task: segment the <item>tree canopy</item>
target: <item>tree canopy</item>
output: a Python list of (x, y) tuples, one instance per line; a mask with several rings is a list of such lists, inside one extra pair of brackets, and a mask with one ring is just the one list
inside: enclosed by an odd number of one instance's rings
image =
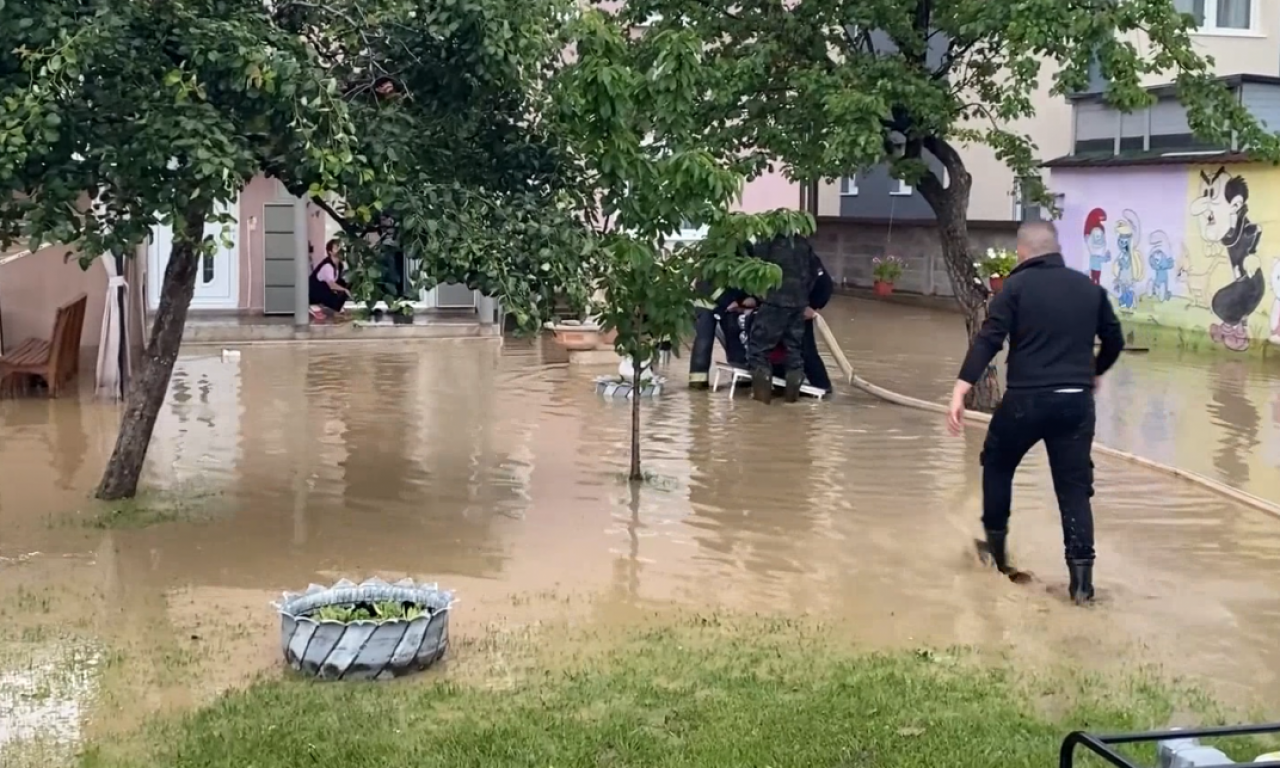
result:
[[(305, 39), (327, 74), (339, 82), (356, 135), (355, 161), (338, 180), (335, 203), (327, 206), (357, 248), (368, 243), (354, 269), (378, 269), (375, 252), (382, 238), (391, 239), (416, 268), (416, 285), (428, 288), (438, 282), (459, 282), (500, 298), (521, 323), (534, 326), (548, 315), (557, 294), (569, 293), (574, 303), (582, 304), (582, 221), (576, 217), (581, 197), (564, 142), (546, 126), (546, 84), (561, 61), (572, 0), (339, 0), (317, 4), (303, 0), (278, 0), (271, 13), (278, 24)], [(314, 183), (315, 168), (280, 165), (269, 170), (299, 194)]]
[[(191, 211), (210, 212), (214, 203), (232, 200), (264, 164), (308, 166), (318, 187), (331, 182), (350, 161), (351, 123), (335, 82), (313, 65), (303, 41), (271, 24), (259, 5), (213, 0), (187, 0), (157, 5), (122, 2), (70, 3), (58, 0), (20, 0), (0, 10), (0, 239), (76, 243), (86, 261), (108, 250), (131, 254), (158, 223), (174, 223), (177, 242), (187, 237), (181, 219)], [(203, 239), (203, 228), (190, 237)]]

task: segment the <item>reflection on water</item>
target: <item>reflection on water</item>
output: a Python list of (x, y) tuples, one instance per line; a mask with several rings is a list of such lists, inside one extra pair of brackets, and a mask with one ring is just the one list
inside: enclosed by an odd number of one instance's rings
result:
[[(1280, 504), (1280, 368), (1273, 357), (1265, 360), (1255, 356), (1219, 357), (1155, 350), (1148, 353), (1126, 353), (1105, 379), (1098, 397), (1098, 440), (1103, 444), (1222, 481)], [(873, 302), (843, 301), (824, 312), (862, 376), (873, 382), (922, 399), (939, 400), (948, 397), (966, 347), (962, 319), (954, 313)]]
[[(873, 644), (961, 643), (1010, 646), (1049, 657), (1095, 656), (1099, 644), (1138, 642), (1184, 671), (1257, 695), (1280, 692), (1280, 522), (1167, 476), (1116, 462), (1099, 461), (1099, 587), (1108, 598), (1094, 611), (1071, 611), (1042, 588), (1020, 589), (979, 570), (968, 552), (979, 518), (978, 430), (953, 440), (935, 415), (902, 409), (847, 390), (828, 403), (764, 405), (678, 389), (643, 408), (643, 462), (654, 481), (636, 490), (621, 480), (627, 465), (628, 404), (597, 398), (588, 372), (565, 366), (539, 342), (247, 347), (236, 361), (196, 350), (181, 358), (154, 439), (145, 481), (153, 487), (214, 492), (232, 513), (201, 524), (173, 524), (109, 533), (48, 522), (82, 506), (111, 447), (112, 409), (89, 403), (8, 402), (0, 406), (0, 555), (95, 553), (83, 568), (115, 610), (99, 629), (108, 639), (142, 625), (170, 656), (196, 640), (207, 654), (211, 614), (257, 622), (235, 635), (255, 664), (276, 663), (267, 601), (274, 592), (343, 576), (404, 575), (441, 581), (460, 591), (459, 632), (477, 632), (518, 593), (585, 593), (612, 604), (716, 606), (847, 619), (860, 639)], [(1130, 358), (1112, 379), (1104, 401), (1106, 439), (1173, 447), (1175, 460), (1195, 456), (1258, 486), (1257, 446), (1274, 440), (1273, 407), (1261, 408), (1252, 371), (1222, 374), (1196, 393), (1193, 375), (1156, 376), (1155, 362)], [(949, 387), (961, 349), (923, 363), (958, 317), (838, 301), (828, 316), (866, 378), (935, 396)], [(1053, 588), (1062, 587), (1061, 537), (1043, 453), (1036, 451), (1015, 486), (1014, 555)], [(1220, 409), (1205, 420), (1246, 417), (1232, 438), (1184, 442), (1183, 429), (1208, 429), (1188, 417), (1211, 399)]]

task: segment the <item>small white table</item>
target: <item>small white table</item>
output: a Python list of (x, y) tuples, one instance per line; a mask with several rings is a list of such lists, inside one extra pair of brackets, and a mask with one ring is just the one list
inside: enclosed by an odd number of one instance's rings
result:
[[(711, 387), (712, 391), (718, 391), (722, 375), (729, 374), (729, 394), (731, 398), (735, 395), (737, 384), (741, 381), (751, 382), (751, 374), (747, 370), (721, 363), (717, 363), (712, 378)], [(804, 383), (800, 389), (800, 393), (820, 400), (825, 398), (828, 393), (823, 390)], [(785, 384), (784, 378), (772, 377), (772, 382), (775, 387), (784, 388)]]

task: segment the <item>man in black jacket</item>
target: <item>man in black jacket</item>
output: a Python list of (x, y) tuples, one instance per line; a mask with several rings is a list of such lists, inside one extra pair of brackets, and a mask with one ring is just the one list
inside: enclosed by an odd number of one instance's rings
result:
[(804, 378), (802, 353), (806, 316), (810, 294), (818, 277), (814, 262), (813, 251), (805, 237), (779, 235), (768, 242), (753, 245), (751, 255), (779, 266), (782, 272), (782, 283), (764, 296), (752, 321), (748, 347), (748, 362), (752, 375), (752, 388), (755, 399), (768, 403), (772, 398), (772, 368), (768, 356), (781, 341), (785, 352), (785, 398), (787, 402), (796, 402)]
[[(954, 388), (947, 421), (957, 435), (963, 426), (965, 396), (982, 376), (1008, 337), (1007, 392), (992, 418), (982, 452), (985, 544), (981, 547), (1000, 572), (1016, 580), (1020, 574), (1008, 564), (1006, 542), (1014, 473), (1023, 457), (1034, 444), (1044, 440), (1060, 510), (1070, 582), (1069, 595), (1079, 605), (1093, 599), (1092, 570), (1095, 555), (1091, 503), (1094, 482), (1091, 449), (1095, 428), (1094, 390), (1099, 378), (1115, 363), (1124, 347), (1122, 330), (1104, 289), (1093, 284), (1088, 276), (1064, 266), (1055, 227), (1049, 222), (1024, 223), (1017, 234), (1018, 263), (990, 304), (988, 317), (967, 355)], [(1094, 356), (1094, 338), (1101, 339), (1101, 350)]]

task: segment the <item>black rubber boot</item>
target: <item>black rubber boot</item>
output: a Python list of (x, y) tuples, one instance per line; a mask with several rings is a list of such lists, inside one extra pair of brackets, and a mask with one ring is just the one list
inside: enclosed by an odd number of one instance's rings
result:
[(986, 530), (986, 541), (976, 541), (975, 545), (984, 564), (994, 566), (1001, 574), (1010, 575), (1015, 571), (1009, 565), (1007, 553), (1007, 531), (998, 531)]
[(1034, 580), (1034, 576), (1030, 572), (1018, 570), (1010, 564), (1007, 552), (1007, 531), (988, 531), (986, 533), (986, 540), (975, 540), (975, 546), (983, 563), (992, 566), (1016, 584), (1028, 584)]
[(800, 389), (804, 379), (803, 371), (793, 371), (786, 372), (785, 383), (784, 398), (786, 403), (794, 403), (798, 401), (800, 394)]
[(756, 400), (766, 404), (771, 403), (773, 393), (772, 372), (767, 369), (757, 369), (752, 372), (752, 386), (753, 396)]
[(1094, 600), (1094, 590), (1092, 580), (1093, 560), (1069, 560), (1068, 565), (1070, 578), (1069, 589), (1069, 598), (1078, 605), (1086, 605)]

